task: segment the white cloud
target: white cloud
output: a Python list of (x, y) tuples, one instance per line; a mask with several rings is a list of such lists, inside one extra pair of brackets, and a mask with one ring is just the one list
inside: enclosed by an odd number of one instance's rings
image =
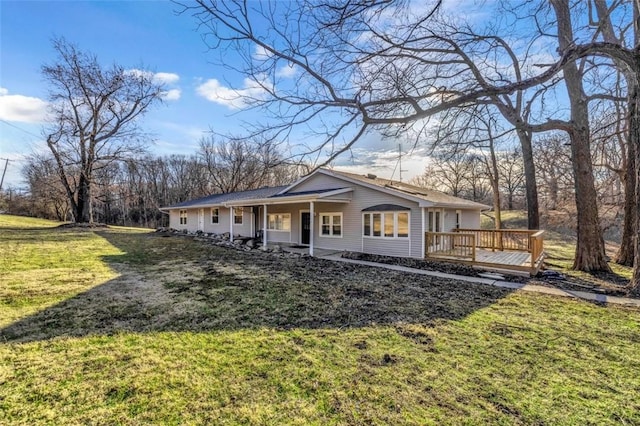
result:
[(167, 91), (164, 91), (161, 95), (162, 99), (170, 101), (176, 100), (180, 99), (181, 95), (181, 90), (179, 89), (171, 89)]
[(240, 109), (247, 106), (251, 99), (263, 99), (266, 93), (265, 89), (261, 85), (250, 79), (246, 78), (243, 83), (243, 88), (239, 89), (234, 89), (224, 86), (216, 79), (210, 79), (198, 86), (196, 90), (199, 95), (210, 101), (227, 107), (231, 109)]
[(278, 77), (286, 78), (290, 78), (296, 75), (297, 73), (297, 67), (293, 64), (288, 64), (284, 66), (277, 70), (276, 75)]
[(173, 84), (177, 82), (180, 78), (178, 74), (172, 73), (161, 72), (154, 74), (153, 77), (154, 82), (162, 84)]
[(172, 73), (162, 72), (156, 73), (146, 70), (134, 69), (130, 69), (125, 71), (125, 73), (137, 76), (143, 76), (152, 79), (154, 83), (159, 84), (172, 84), (177, 82), (180, 78), (178, 74)]
[(32, 123), (38, 123), (46, 121), (46, 117), (48, 104), (47, 102), (39, 98), (20, 95), (9, 95), (7, 88), (0, 88), (0, 119), (17, 122)]
[[(153, 83), (166, 86), (174, 86), (179, 81), (180, 77), (178, 74), (165, 72), (152, 73), (151, 71), (136, 69), (130, 69), (125, 71), (125, 73), (140, 77), (144, 77), (152, 80)], [(181, 88), (172, 88), (161, 93), (162, 99), (169, 101), (179, 100), (181, 96)]]
[(254, 59), (264, 61), (269, 59), (272, 55), (271, 53), (267, 51), (264, 47), (257, 45), (256, 46), (253, 56)]

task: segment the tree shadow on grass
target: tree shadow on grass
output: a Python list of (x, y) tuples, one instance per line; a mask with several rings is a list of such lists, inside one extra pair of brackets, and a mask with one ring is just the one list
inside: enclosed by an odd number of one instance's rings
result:
[(444, 320), (456, 320), (492, 304), (509, 294), (510, 290), (359, 265), (347, 264), (314, 258), (241, 251), (217, 246), (183, 237), (161, 238), (153, 234), (130, 235), (105, 232), (99, 234), (127, 254), (104, 257), (121, 276), (0, 329), (0, 340), (18, 342), (38, 341), (64, 336), (109, 335), (120, 332), (186, 331), (234, 330), (266, 327), (278, 329), (304, 328), (311, 329), (363, 327), (376, 325), (431, 324)]
[(68, 242), (84, 238), (93, 238), (94, 236), (91, 230), (78, 228), (56, 229), (59, 227), (42, 227), (22, 228), (0, 227), (0, 232), (3, 232), (2, 239), (5, 242), (34, 242), (38, 243), (53, 242)]

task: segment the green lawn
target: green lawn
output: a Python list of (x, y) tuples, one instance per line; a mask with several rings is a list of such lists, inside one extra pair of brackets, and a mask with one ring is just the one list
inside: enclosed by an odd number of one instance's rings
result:
[(516, 292), (314, 259), (293, 258), (223, 249), (185, 237), (161, 235), (132, 229), (86, 230), (55, 228), (56, 223), (0, 215), (0, 424), (364, 424), (576, 424), (640, 424), (640, 311), (625, 308), (600, 306), (574, 300)]

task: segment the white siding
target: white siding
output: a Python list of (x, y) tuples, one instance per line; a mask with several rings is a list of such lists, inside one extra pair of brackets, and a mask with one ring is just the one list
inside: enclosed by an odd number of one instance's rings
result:
[[(328, 200), (315, 202), (313, 222), (314, 238), (314, 246), (318, 248), (352, 251), (403, 257), (421, 257), (423, 241), (422, 226), (422, 210), (416, 202), (319, 173), (291, 190), (293, 192), (352, 187), (353, 191), (350, 195), (351, 199), (350, 203), (338, 203)], [(363, 215), (362, 210), (380, 204), (393, 204), (408, 208), (410, 217), (409, 238), (389, 238), (363, 237)], [(291, 217), (291, 231), (267, 231), (267, 242), (300, 243), (300, 211), (309, 211), (309, 203), (296, 203), (294, 204), (268, 205), (267, 213), (289, 213)], [(342, 213), (342, 237), (324, 237), (320, 235), (320, 213)], [(211, 224), (211, 208), (205, 208), (205, 232), (220, 233), (230, 232), (230, 208), (219, 207), (219, 224)], [(263, 211), (260, 207), (260, 214), (255, 227), (251, 208), (244, 208), (243, 225), (233, 225), (233, 235), (252, 236), (256, 229), (263, 229)], [(198, 209), (188, 209), (188, 225), (179, 225), (179, 209), (170, 210), (170, 227), (177, 229), (186, 229), (191, 232), (197, 231), (198, 223)], [(462, 210), (461, 228), (480, 228), (480, 212), (476, 210)], [(455, 227), (455, 209), (444, 209), (443, 219), (444, 223), (442, 230), (448, 232)]]
[(462, 210), (461, 228), (474, 229), (480, 229), (480, 222), (481, 224), (480, 215), (480, 210)]
[(184, 209), (170, 210), (170, 227), (174, 229), (181, 230), (186, 230), (190, 232), (194, 232), (197, 231), (198, 221), (198, 209), (187, 209), (187, 225), (180, 225), (180, 210), (186, 210)]
[[(278, 213), (289, 213), (291, 216), (291, 227), (290, 231), (279, 231), (267, 230), (267, 238), (268, 242), (299, 243), (300, 229), (300, 210), (309, 210), (309, 203), (295, 203), (297, 204), (267, 205), (267, 214)], [(263, 217), (260, 218), (261, 223), (260, 228), (262, 228)]]
[[(341, 203), (316, 202), (315, 207), (316, 215), (314, 219), (314, 246), (319, 248), (352, 251), (408, 257), (421, 257), (421, 243), (422, 245), (420, 210), (417, 203), (329, 176), (317, 174), (293, 189), (293, 192), (337, 188), (351, 187), (353, 190), (351, 202), (347, 204)], [(381, 204), (394, 204), (405, 207), (410, 208), (410, 237), (406, 239), (363, 238), (362, 209)], [(319, 234), (319, 214), (324, 213), (343, 212), (343, 238), (323, 237)]]
[[(219, 220), (217, 224), (211, 223), (211, 208), (204, 208), (204, 233), (211, 233), (222, 234), (230, 231), (230, 209), (225, 207), (219, 207)], [(179, 218), (179, 211), (185, 209), (176, 209), (170, 211), (170, 227), (176, 229), (181, 230), (185, 229), (190, 232), (196, 232), (198, 229), (198, 217), (200, 208), (187, 209), (187, 225), (180, 225)], [(233, 231), (233, 235), (250, 236), (252, 227), (251, 223), (252, 217), (250, 208), (246, 208), (243, 214), (243, 225), (234, 224)]]

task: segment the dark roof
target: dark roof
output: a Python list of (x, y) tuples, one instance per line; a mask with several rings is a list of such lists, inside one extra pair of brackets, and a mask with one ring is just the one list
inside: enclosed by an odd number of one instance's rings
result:
[(221, 205), (222, 203), (232, 201), (244, 199), (263, 198), (268, 198), (287, 188), (287, 186), (279, 186), (277, 187), (265, 187), (258, 189), (231, 193), (215, 194), (205, 197), (193, 200), (190, 200), (170, 206), (166, 207), (166, 209), (172, 209), (186, 207), (193, 207), (204, 206)]
[(375, 211), (373, 212), (382, 211), (400, 211), (411, 210), (409, 209), (411, 208), (393, 204), (380, 204), (374, 206), (368, 207), (362, 210), (363, 212), (368, 211)]
[(269, 197), (270, 198), (286, 197), (295, 196), (312, 195), (316, 194), (320, 194), (328, 192), (336, 191), (342, 189), (346, 189), (344, 188), (330, 188), (328, 189), (324, 189), (314, 190), (295, 192), (288, 192), (281, 194), (276, 194)]
[(339, 176), (343, 176), (361, 182), (396, 191), (431, 202), (437, 205), (443, 205), (458, 206), (462, 208), (487, 209), (491, 207), (480, 203), (454, 196), (446, 194), (442, 192), (388, 179), (379, 178), (373, 175), (360, 175), (352, 173), (325, 169), (329, 173)]

